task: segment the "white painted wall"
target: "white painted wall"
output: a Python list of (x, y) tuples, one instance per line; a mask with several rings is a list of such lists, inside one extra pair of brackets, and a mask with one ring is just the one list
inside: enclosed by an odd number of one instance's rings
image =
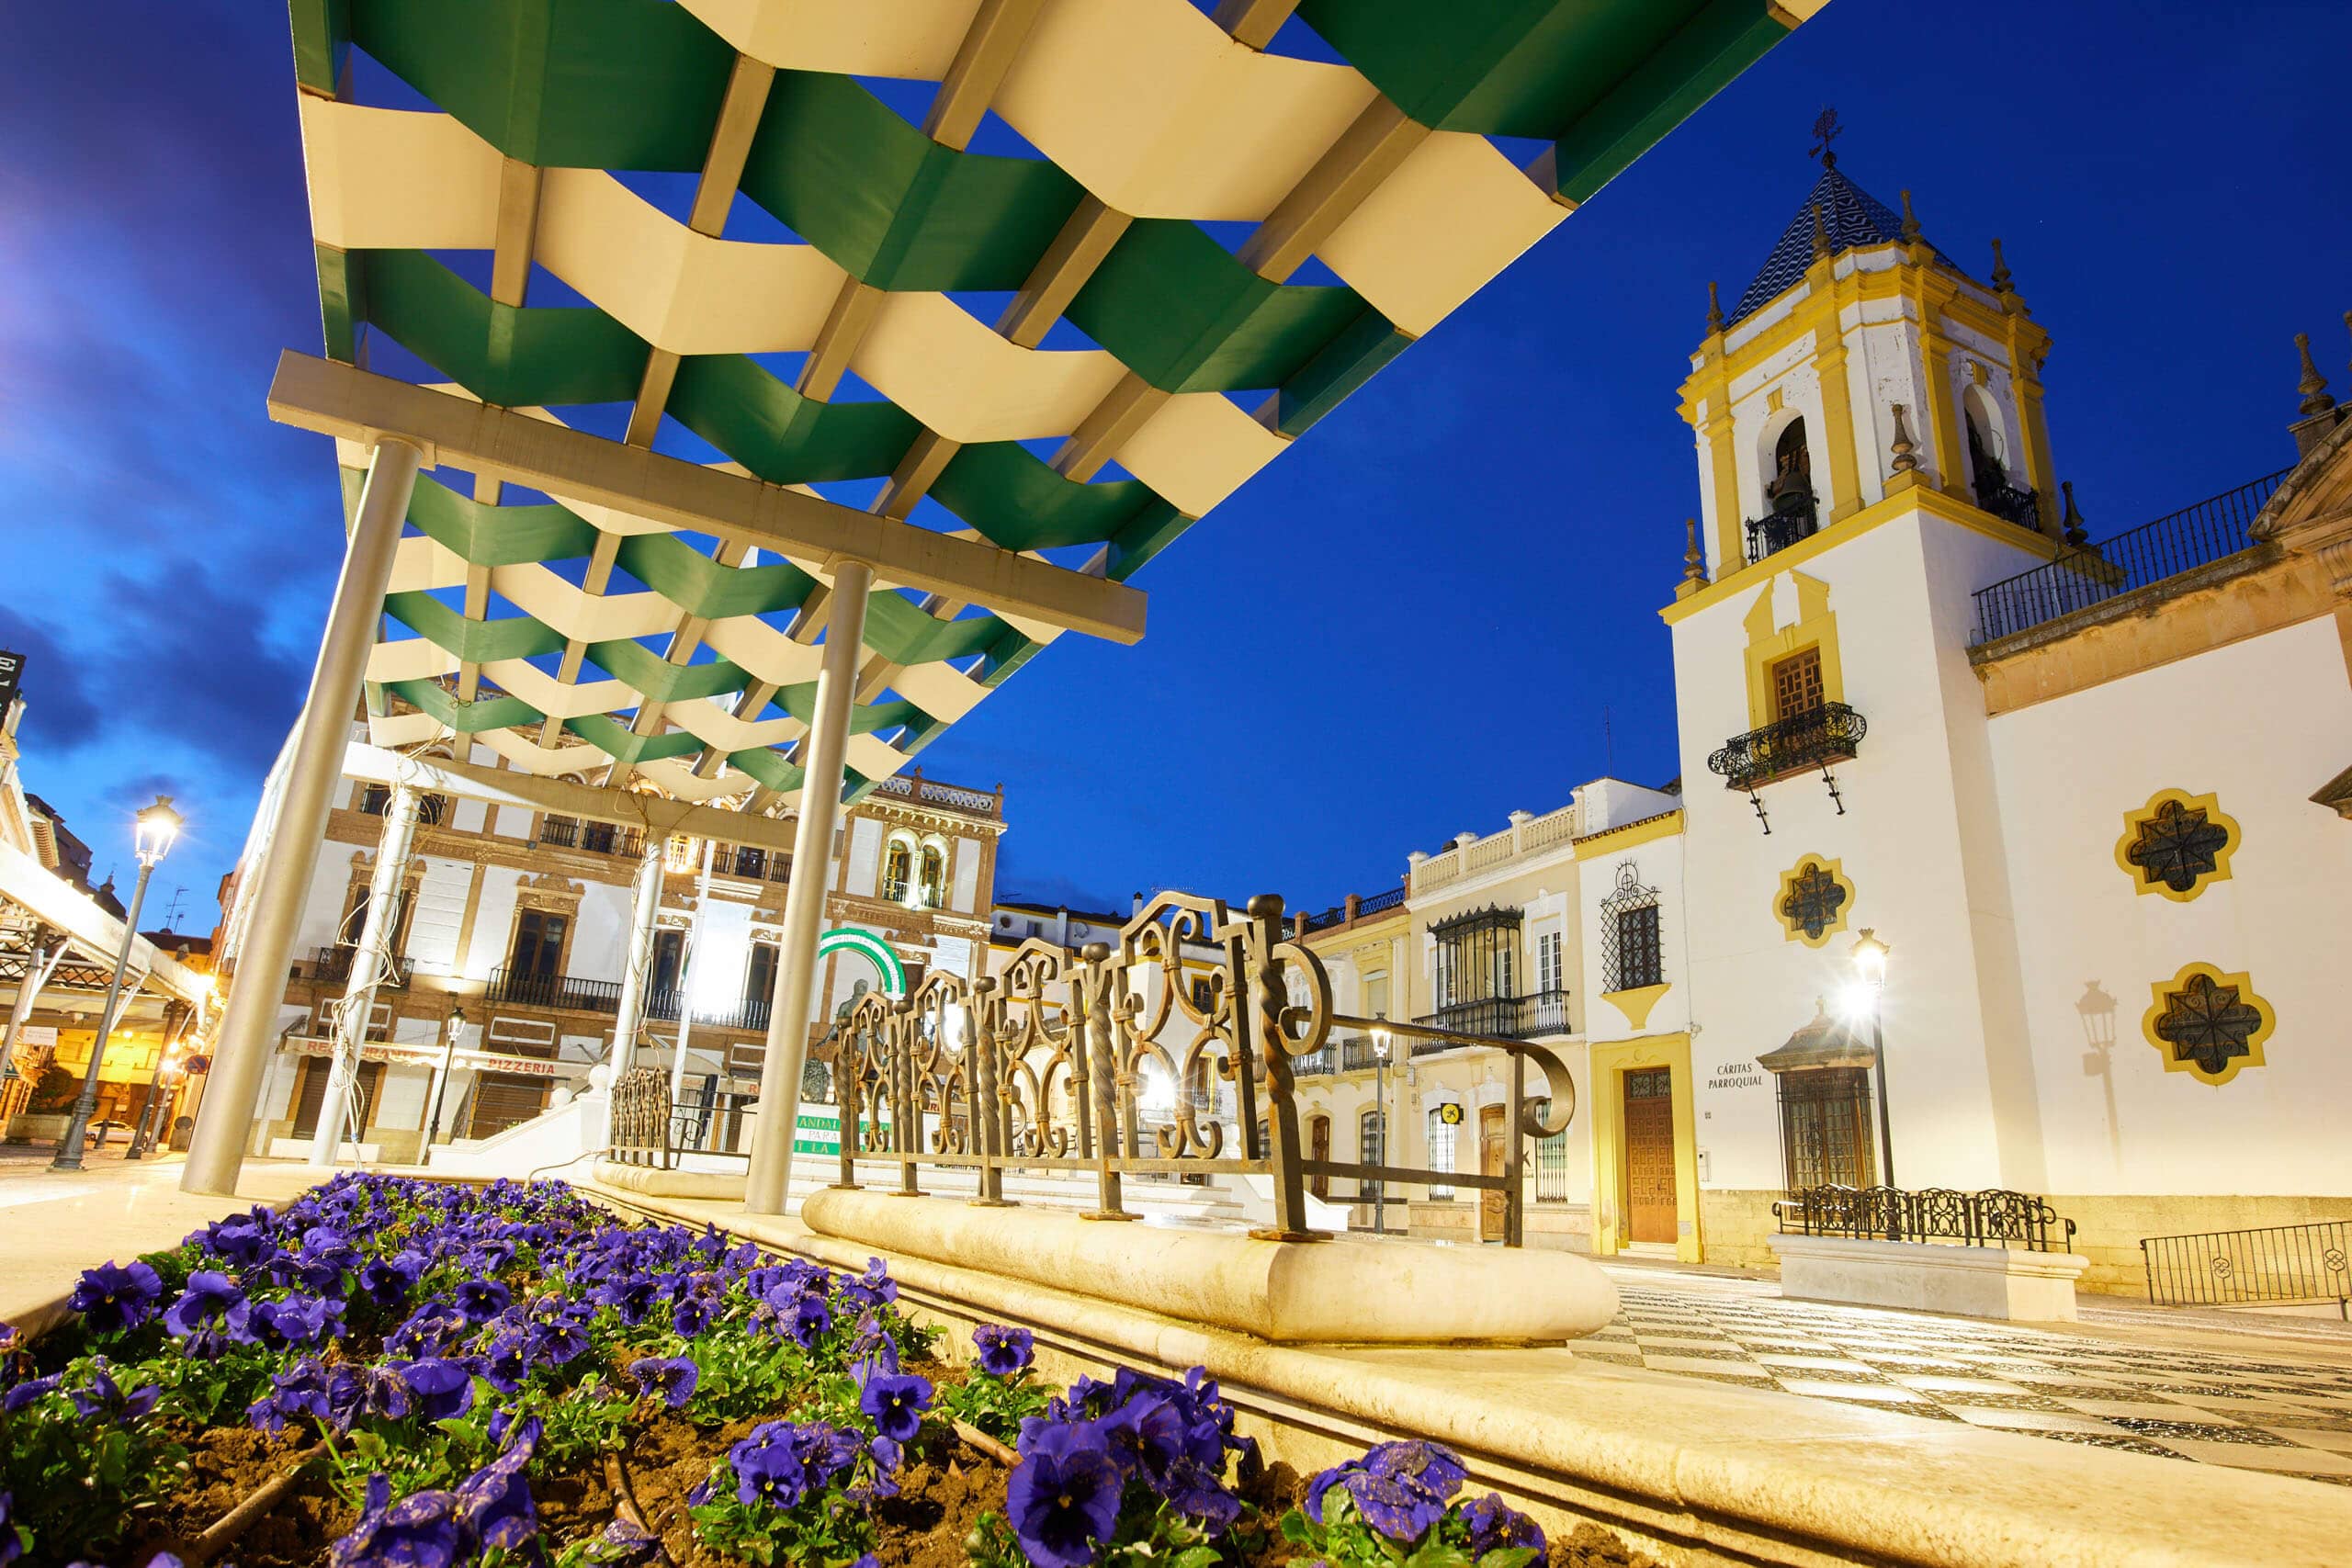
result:
[[(2006, 715), (1990, 726), (2002, 818), (2020, 919), (2023, 1014), (2032, 1043), (2041, 1122), (2050, 1144), (2050, 1190), (2062, 1193), (2352, 1194), (2352, 1168), (2343, 1157), (2343, 1109), (2352, 1101), (2352, 1059), (2344, 1051), (2352, 995), (2345, 937), (2352, 929), (2352, 831), (2307, 795), (2342, 767), (2345, 739), (2352, 734), (2352, 694), (2335, 624), (2324, 617)], [(2218, 1089), (2164, 1066), (2141, 1028), (2153, 988), (2194, 961), (2246, 973), (2278, 1019), (2265, 1058)], [(2186, 903), (2136, 892), (2114, 858), (2125, 815), (2165, 788), (2212, 794), (2243, 829), (2231, 875)]]

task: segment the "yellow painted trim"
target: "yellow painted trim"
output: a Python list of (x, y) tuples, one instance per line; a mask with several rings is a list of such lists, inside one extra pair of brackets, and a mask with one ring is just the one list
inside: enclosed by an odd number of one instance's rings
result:
[(1791, 572), (1799, 601), (1799, 619), (1788, 627), (1776, 630), (1772, 624), (1774, 593), (1769, 582), (1744, 620), (1749, 639), (1745, 652), (1751, 730), (1762, 728), (1779, 716), (1773, 711), (1770, 671), (1778, 661), (1812, 648), (1819, 651), (1825, 702), (1845, 702), (1835, 614), (1827, 608), (1829, 585), (1804, 573)]
[[(2124, 829), (2114, 848), (2115, 861), (2132, 881), (2136, 894), (2155, 894), (2176, 902), (2188, 902), (2200, 895), (2211, 883), (2231, 879), (2231, 857), (2241, 842), (2242, 833), (2237, 821), (2221, 811), (2214, 794), (2193, 795), (2177, 789), (2167, 789), (2152, 795), (2144, 807), (2124, 815)], [(2134, 840), (2165, 803), (2177, 803), (2186, 808), (2203, 812), (2208, 822), (2223, 829), (2227, 839), (2215, 854), (2215, 870), (2199, 875), (2189, 889), (2178, 892), (2162, 881), (2150, 882), (2142, 868), (2128, 858), (2128, 852)]]
[(1829, 500), (1828, 520), (1834, 524), (1860, 511), (1863, 504), (1859, 482), (1858, 446), (1847, 369), (1849, 356), (1838, 318), (1843, 289), (1825, 288), (1819, 291), (1821, 306), (1815, 359), (1826, 427), (1823, 433), (1828, 463)]
[(1704, 590), (1663, 607), (1658, 614), (1668, 626), (1741, 592), (1781, 571), (1790, 570), (1877, 527), (1908, 515), (1916, 511), (2049, 559), (2061, 553), (2062, 546), (2041, 533), (2007, 523), (1967, 503), (1924, 487), (1891, 495), (1847, 519), (1832, 525), (1756, 564), (1721, 577)]
[(1659, 839), (1681, 834), (1684, 828), (1684, 814), (1680, 807), (1657, 816), (1601, 830), (1572, 840), (1578, 861), (1621, 852)]
[[(1848, 929), (1849, 918), (1853, 912), (1857, 896), (1854, 886), (1843, 872), (1841, 860), (1826, 858), (1809, 852), (1800, 856), (1795, 864), (1781, 875), (1779, 887), (1771, 902), (1772, 915), (1782, 925), (1786, 939), (1817, 949), (1825, 946), (1830, 937)], [(1791, 896), (1795, 883), (1811, 865), (1818, 867), (1847, 893), (1831, 923), (1817, 936), (1811, 935), (1783, 912), (1783, 906)]]
[(1623, 1170), (1623, 1076), (1626, 1071), (1664, 1066), (1671, 1070), (1678, 1215), (1677, 1259), (1696, 1263), (1702, 1258), (1692, 1069), (1690, 1034), (1680, 1032), (1589, 1046), (1589, 1076), (1594, 1109), (1591, 1145), (1593, 1156), (1592, 1249), (1596, 1255), (1615, 1255), (1623, 1249), (1621, 1230), (1624, 1194)]
[(1657, 1002), (1671, 988), (1669, 983), (1659, 983), (1649, 986), (1602, 993), (1603, 998), (1625, 1017), (1631, 1029), (1641, 1030)]
[[(2269, 1003), (2253, 990), (2248, 972), (2225, 973), (2210, 964), (2197, 962), (2184, 966), (2169, 982), (2152, 982), (2153, 1003), (2143, 1018), (2143, 1037), (2158, 1051), (2165, 1071), (2184, 1071), (2199, 1081), (2218, 1088), (2229, 1082), (2243, 1067), (2266, 1066), (2263, 1046), (2276, 1027), (2276, 1015)], [(2193, 1061), (2180, 1058), (2172, 1046), (2156, 1032), (2156, 1025), (2166, 1009), (2170, 994), (2180, 992), (2190, 979), (2201, 975), (2218, 987), (2233, 987), (2240, 1001), (2256, 1010), (2261, 1019), (2247, 1043), (2247, 1055), (2232, 1058), (2219, 1074), (2208, 1074)]]

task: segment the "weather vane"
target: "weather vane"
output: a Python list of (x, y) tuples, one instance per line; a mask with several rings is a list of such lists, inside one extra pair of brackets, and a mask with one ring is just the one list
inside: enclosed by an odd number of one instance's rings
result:
[(1835, 107), (1825, 107), (1812, 127), (1817, 144), (1809, 150), (1809, 157), (1820, 158), (1825, 169), (1835, 168), (1837, 156), (1831, 147), (1832, 141), (1841, 130)]

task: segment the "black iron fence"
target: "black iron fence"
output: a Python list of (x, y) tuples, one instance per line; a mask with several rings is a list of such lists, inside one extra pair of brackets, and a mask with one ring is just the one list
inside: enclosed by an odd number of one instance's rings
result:
[(2352, 1222), (2335, 1221), (2296, 1225), (2145, 1238), (2141, 1241), (2150, 1301), (2160, 1305), (2337, 1304), (2340, 1317), (2352, 1315)]
[(1945, 1242), (1981, 1247), (2020, 1247), (2035, 1251), (2071, 1250), (2075, 1223), (2059, 1216), (2044, 1199), (2007, 1189), (1970, 1192), (1939, 1189), (1907, 1190), (1880, 1186), (1861, 1188), (1832, 1184), (1807, 1188), (1772, 1204), (1781, 1233), (1916, 1242)]
[(1752, 790), (1759, 784), (1828, 763), (1853, 760), (1867, 731), (1867, 720), (1848, 704), (1826, 701), (1803, 712), (1731, 739), (1709, 757), (1709, 770), (1724, 777), (1729, 789)]
[(2267, 475), (2107, 540), (2066, 553), (2047, 563), (1976, 591), (1974, 643), (1980, 645), (2019, 633), (2072, 612), (2211, 563), (2249, 547), (2249, 528), (2291, 468)]

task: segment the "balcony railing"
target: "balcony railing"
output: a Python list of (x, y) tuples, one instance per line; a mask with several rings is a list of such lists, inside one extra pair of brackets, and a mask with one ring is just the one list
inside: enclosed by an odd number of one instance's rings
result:
[(2020, 527), (2038, 532), (2041, 526), (2038, 493), (2033, 490), (2002, 483), (1979, 491), (1976, 503), (1980, 509)]
[(1747, 560), (1751, 565), (1792, 547), (1817, 531), (1817, 502), (1808, 494), (1793, 494), (1777, 499), (1774, 511), (1764, 518), (1745, 521)]
[(1867, 728), (1864, 718), (1847, 704), (1829, 702), (1731, 739), (1709, 757), (1709, 770), (1725, 778), (1728, 788), (1746, 790), (1796, 773), (1854, 758)]
[(2102, 542), (2066, 553), (2045, 564), (1995, 583), (1975, 592), (1975, 645), (1991, 642), (2233, 555), (2249, 547), (2248, 529), (2290, 469), (2282, 469)]
[(1771, 1205), (1781, 1233), (2048, 1251), (2069, 1251), (2076, 1226), (2074, 1221), (2059, 1216), (2043, 1198), (2013, 1190), (1900, 1190), (1880, 1186), (1862, 1188), (1828, 1184), (1804, 1189)]
[[(773, 1004), (769, 998), (762, 998), (726, 1002), (694, 1004), (692, 1021), (698, 1026), (749, 1031), (765, 1031)], [(681, 988), (666, 987), (650, 990), (646, 1002), (647, 1017), (658, 1021), (673, 1022), (679, 1020), (686, 997)]]
[[(317, 949), (311, 968), (311, 979), (325, 984), (347, 984), (350, 979), (357, 947), (339, 944)], [(379, 980), (379, 986), (400, 989), (407, 984), (411, 967), (406, 961), (395, 958)]]
[[(1567, 990), (1552, 989), (1523, 996), (1482, 998), (1442, 1007), (1431, 1014), (1416, 1017), (1414, 1023), (1430, 1028), (1463, 1033), (1523, 1040), (1544, 1035), (1570, 1032)], [(1444, 1041), (1416, 1043), (1413, 1053), (1418, 1055), (1454, 1048)]]
[(1399, 906), (1404, 900), (1407, 889), (1400, 885), (1383, 892), (1358, 898), (1306, 918), (1306, 929), (1310, 931), (1368, 919)]
[(609, 823), (546, 816), (540, 823), (538, 841), (565, 848), (576, 848), (589, 852), (634, 858), (643, 852), (642, 830)]
[(923, 805), (943, 806), (967, 813), (991, 818), (1001, 817), (1001, 792), (983, 792), (924, 779), (919, 767), (907, 773), (876, 781), (873, 793), (911, 800)]
[(618, 982), (584, 979), (517, 971), (503, 964), (492, 972), (485, 997), (489, 1002), (561, 1010), (582, 1011), (610, 1015), (617, 1012), (621, 987)]

